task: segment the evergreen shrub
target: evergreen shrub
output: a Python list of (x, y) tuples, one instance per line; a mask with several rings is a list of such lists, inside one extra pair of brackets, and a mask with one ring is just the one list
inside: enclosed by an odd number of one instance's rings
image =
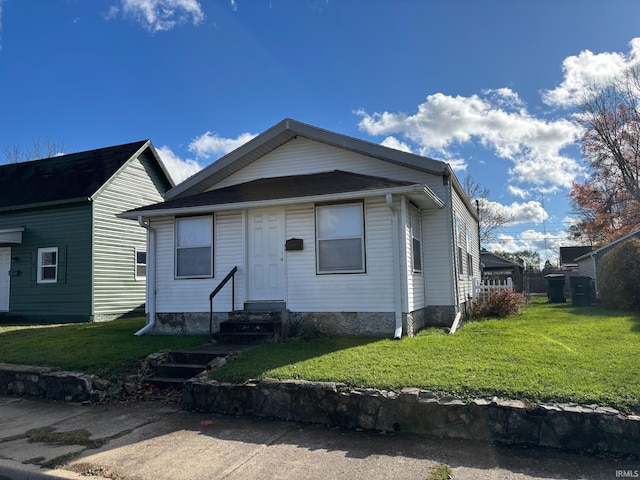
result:
[(597, 268), (597, 280), (600, 299), (606, 305), (613, 308), (628, 310), (640, 310), (640, 239), (632, 238), (617, 245), (604, 255), (599, 262)]

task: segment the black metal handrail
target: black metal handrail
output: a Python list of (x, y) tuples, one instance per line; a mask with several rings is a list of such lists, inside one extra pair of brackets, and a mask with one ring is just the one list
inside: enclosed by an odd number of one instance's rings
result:
[(209, 318), (210, 322), (209, 329), (209, 343), (213, 342), (212, 332), (213, 316), (213, 299), (226, 284), (230, 280), (232, 280), (232, 311), (235, 307), (235, 274), (238, 270), (238, 266), (235, 266), (218, 285), (211, 293), (209, 296), (210, 304), (210, 313)]

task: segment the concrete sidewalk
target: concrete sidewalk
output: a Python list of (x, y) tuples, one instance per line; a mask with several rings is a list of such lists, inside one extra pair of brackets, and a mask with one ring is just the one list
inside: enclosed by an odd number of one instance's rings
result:
[[(405, 479), (426, 480), (430, 472), (439, 464), (450, 465), (455, 480), (592, 479), (613, 479), (621, 477), (620, 471), (640, 471), (640, 462), (577, 455), (537, 449), (514, 448), (461, 441), (442, 440), (403, 434), (384, 435), (368, 432), (355, 432), (320, 426), (299, 425), (295, 423), (184, 412), (179, 405), (157, 401), (93, 406), (0, 396), (0, 480), (104, 478), (123, 480), (204, 479), (328, 479), (339, 478), (376, 480)], [(56, 460), (65, 464), (61, 469), (52, 470), (38, 466)]]

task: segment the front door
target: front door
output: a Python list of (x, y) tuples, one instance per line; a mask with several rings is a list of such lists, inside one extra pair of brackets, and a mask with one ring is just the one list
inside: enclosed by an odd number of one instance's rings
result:
[(248, 219), (248, 301), (280, 301), (284, 300), (285, 271), (284, 266), (284, 212), (282, 208), (249, 209)]
[(11, 248), (6, 247), (4, 248), (0, 248), (0, 311), (9, 311), (10, 278), (9, 274), (11, 263)]

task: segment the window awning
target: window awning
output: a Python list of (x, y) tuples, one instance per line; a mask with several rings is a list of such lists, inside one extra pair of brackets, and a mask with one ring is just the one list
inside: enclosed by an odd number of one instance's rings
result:
[(18, 228), (0, 229), (0, 244), (22, 244), (22, 234), (26, 228), (23, 227), (16, 227)]

